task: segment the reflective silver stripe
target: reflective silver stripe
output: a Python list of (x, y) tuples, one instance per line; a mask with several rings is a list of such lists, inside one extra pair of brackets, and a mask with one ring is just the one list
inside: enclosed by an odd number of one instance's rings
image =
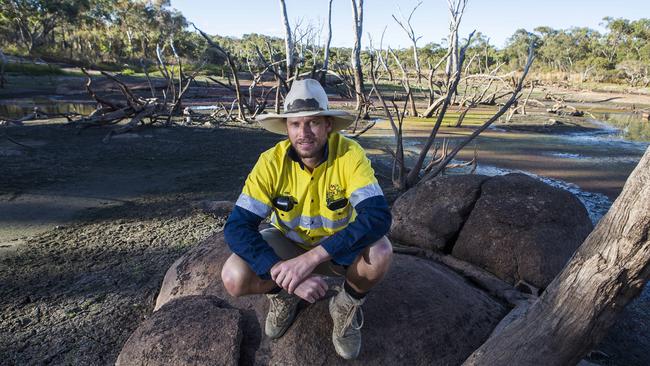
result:
[(243, 208), (265, 219), (269, 214), (271, 210), (271, 207), (258, 200), (247, 195), (242, 192), (239, 197), (235, 204), (235, 205)]
[(328, 236), (324, 236), (320, 238), (317, 242), (311, 243), (306, 242), (296, 231), (292, 230), (289, 230), (285, 236), (289, 239), (299, 243), (311, 246), (315, 246), (326, 239), (330, 237)]
[(291, 229), (293, 229), (299, 226), (310, 230), (322, 228), (332, 229), (336, 229), (347, 225), (352, 215), (352, 210), (349, 208), (346, 216), (336, 220), (331, 220), (328, 218), (320, 215), (311, 217), (309, 216), (300, 216), (288, 221), (280, 218), (279, 219), (283, 225)]
[(285, 236), (290, 239), (299, 243), (304, 244), (310, 244), (308, 243), (307, 243), (300, 237), (298, 233), (292, 230), (291, 230), (287, 232)]
[(360, 188), (352, 192), (350, 198), (350, 202), (355, 208), (358, 203), (364, 200), (371, 197), (378, 196), (383, 196), (383, 193), (379, 185), (375, 183), (365, 186)]

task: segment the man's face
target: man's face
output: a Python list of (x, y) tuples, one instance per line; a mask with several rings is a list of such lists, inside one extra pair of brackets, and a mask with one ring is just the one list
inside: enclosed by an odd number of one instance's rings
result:
[(296, 151), (299, 157), (303, 159), (314, 158), (322, 156), (322, 151), (327, 141), (328, 134), (332, 129), (331, 123), (325, 116), (310, 116), (306, 117), (287, 118), (287, 131), (291, 144)]

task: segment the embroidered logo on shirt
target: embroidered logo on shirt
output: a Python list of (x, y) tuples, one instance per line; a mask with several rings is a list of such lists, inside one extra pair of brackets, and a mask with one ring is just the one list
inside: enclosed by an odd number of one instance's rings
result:
[(337, 184), (330, 184), (327, 190), (326, 195), (326, 200), (327, 204), (329, 204), (340, 199), (345, 198), (344, 192), (346, 192)]

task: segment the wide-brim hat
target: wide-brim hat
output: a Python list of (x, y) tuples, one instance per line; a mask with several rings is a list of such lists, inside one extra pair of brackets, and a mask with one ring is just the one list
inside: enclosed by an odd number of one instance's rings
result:
[(257, 116), (256, 120), (267, 130), (274, 133), (287, 135), (286, 123), (286, 119), (292, 117), (321, 116), (327, 116), (331, 117), (332, 125), (332, 131), (337, 131), (345, 129), (354, 121), (355, 117), (347, 112), (340, 110), (330, 110), (328, 106), (328, 98), (323, 88), (319, 82), (313, 79), (295, 80), (290, 90), (285, 99), (283, 113), (277, 114), (271, 113)]

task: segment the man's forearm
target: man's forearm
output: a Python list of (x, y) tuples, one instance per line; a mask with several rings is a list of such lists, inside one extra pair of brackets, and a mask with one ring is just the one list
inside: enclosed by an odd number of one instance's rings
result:
[[(368, 245), (384, 236), (390, 230), (391, 218), (391, 214), (387, 204), (383, 196), (379, 197), (380, 196), (367, 199), (358, 204), (355, 208), (357, 212), (356, 220), (348, 225), (347, 227), (333, 235), (321, 243), (322, 246), (335, 261), (341, 264), (351, 264), (344, 262), (342, 258), (358, 252)], [(345, 260), (349, 262), (350, 257)]]

